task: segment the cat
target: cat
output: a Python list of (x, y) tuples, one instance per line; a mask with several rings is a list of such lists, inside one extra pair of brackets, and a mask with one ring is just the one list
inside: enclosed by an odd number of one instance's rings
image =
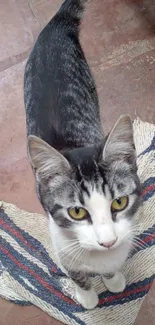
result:
[(140, 182), (137, 174), (136, 157), (131, 118), (127, 115), (121, 116), (107, 136), (103, 134), (100, 118), (98, 98), (95, 84), (79, 40), (79, 34), (80, 24), (86, 1), (82, 0), (66, 0), (53, 18), (41, 32), (28, 59), (25, 70), (24, 83), (24, 98), (26, 110), (26, 118), (28, 141), (28, 155), (34, 172), (38, 197), (49, 218), (49, 224), (52, 242), (59, 263), (75, 284), (77, 301), (86, 309), (93, 309), (98, 303), (98, 296), (91, 283), (89, 275), (93, 273), (101, 275), (108, 290), (112, 292), (120, 292), (124, 290), (126, 285), (125, 277), (120, 271), (131, 250), (134, 236), (134, 217), (140, 205)]

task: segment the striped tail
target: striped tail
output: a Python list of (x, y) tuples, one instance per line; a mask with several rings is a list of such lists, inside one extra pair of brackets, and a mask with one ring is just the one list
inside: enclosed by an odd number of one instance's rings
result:
[(66, 18), (70, 23), (74, 22), (74, 25), (77, 25), (77, 28), (80, 23), (81, 19), (82, 18), (86, 3), (89, 1), (87, 0), (65, 0), (60, 9), (59, 13), (64, 14)]

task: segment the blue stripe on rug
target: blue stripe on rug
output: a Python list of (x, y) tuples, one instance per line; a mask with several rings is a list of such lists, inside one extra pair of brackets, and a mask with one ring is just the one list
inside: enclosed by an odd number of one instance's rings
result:
[[(52, 273), (52, 269), (54, 268), (55, 269), (57, 274), (61, 276), (61, 275), (64, 276), (63, 272), (57, 266), (50, 257), (44, 246), (36, 239), (20, 228), (9, 218), (2, 208), (0, 208), (0, 219), (5, 221), (6, 225), (7, 223), (8, 228), (6, 230), (6, 228), (0, 221), (0, 228), (2, 229), (15, 239), (21, 247), (22, 247), (31, 255), (39, 260), (45, 265), (47, 266), (50, 273)], [(12, 229), (8, 229), (11, 227)], [(12, 232), (13, 229), (13, 233)]]
[(143, 183), (142, 184), (142, 191), (143, 201), (145, 201), (145, 202), (151, 198), (155, 193), (155, 177), (151, 177), (149, 178)]
[[(10, 271), (11, 276), (12, 276), (21, 284), (21, 276), (27, 279), (36, 290), (30, 287), (27, 288), (27, 286), (23, 280), (22, 285), (32, 293), (36, 296), (57, 308), (62, 311), (69, 316), (73, 317), (72, 313), (79, 312), (83, 312), (84, 308), (79, 305), (73, 304), (63, 300), (63, 297), (58, 297), (57, 294), (52, 294), (49, 289), (44, 286), (37, 280), (33, 276), (28, 274), (27, 271), (23, 270), (20, 266), (17, 269), (17, 265), (12, 262), (9, 257), (2, 254), (2, 262), (4, 266), (8, 268), (8, 272)], [(149, 278), (127, 286), (123, 298), (121, 295), (124, 293), (118, 294), (111, 294), (107, 291), (103, 293), (99, 296), (101, 301), (104, 299), (104, 303), (100, 303), (100, 308), (102, 304), (104, 307), (117, 304), (122, 304), (128, 301), (134, 300), (144, 296), (148, 292), (149, 288), (147, 290), (144, 286), (151, 284), (155, 276)], [(20, 254), (16, 251), (3, 239), (2, 243), (7, 249), (9, 253), (16, 257), (17, 261), (19, 261), (30, 268), (30, 266), (34, 267), (34, 265)], [(53, 277), (48, 277), (43, 278), (51, 285), (54, 281)], [(41, 269), (36, 266), (35, 265), (35, 271), (38, 275), (39, 270)], [(109, 302), (105, 302), (108, 296), (110, 300), (112, 296), (114, 298)], [(141, 291), (137, 292), (135, 291), (138, 287)], [(56, 286), (58, 284), (56, 280), (55, 287), (60, 288)], [(44, 272), (41, 272), (42, 277)], [(134, 291), (131, 294), (130, 291)], [(20, 267), (20, 272), (19, 271)], [(39, 275), (40, 277), (40, 272)]]
[(9, 301), (15, 304), (22, 306), (32, 306), (33, 304), (27, 301), (15, 299), (16, 300), (8, 299)]
[(99, 296), (100, 300), (100, 305), (98, 306), (103, 307), (101, 306), (107, 307), (119, 305), (122, 305), (128, 302), (130, 302), (138, 299), (141, 298), (147, 294), (150, 288), (152, 283), (155, 278), (155, 273), (154, 275), (150, 277), (143, 280), (144, 281), (139, 281), (130, 285), (127, 285), (125, 291), (121, 293), (114, 293), (110, 295), (108, 290), (105, 292), (100, 294)]
[[(85, 324), (81, 321), (79, 322), (78, 318), (74, 316), (73, 312), (77, 312), (85, 310), (81, 306), (77, 304), (69, 298), (64, 295), (61, 290), (61, 285), (58, 278), (54, 276), (50, 277), (41, 269), (37, 265), (32, 263), (16, 251), (14, 249), (6, 240), (2, 238), (0, 245), (1, 257), (2, 262), (4, 266), (13, 278), (17, 281), (26, 289), (35, 296), (52, 305), (65, 314), (74, 319), (81, 325)], [(32, 273), (28, 272), (19, 266), (21, 263), (27, 268), (31, 270), (36, 273), (37, 277), (42, 278), (42, 283), (35, 278)], [(17, 264), (11, 259), (9, 255), (4, 254), (2, 246), (19, 262)], [(47, 286), (43, 285), (43, 282), (45, 282), (56, 291), (56, 293), (52, 293)], [(28, 286), (22, 278), (26, 279), (30, 282), (31, 286)], [(61, 297), (58, 296), (59, 293)], [(68, 302), (72, 301), (72, 303)]]
[(139, 154), (137, 158), (138, 158), (150, 152), (155, 150), (155, 134), (154, 136), (149, 147), (145, 149), (142, 153)]

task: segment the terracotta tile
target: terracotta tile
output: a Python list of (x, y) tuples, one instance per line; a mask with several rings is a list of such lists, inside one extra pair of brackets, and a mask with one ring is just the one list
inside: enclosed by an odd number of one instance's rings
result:
[(28, 0), (29, 3), (32, 10), (40, 25), (43, 28), (47, 23), (53, 16), (62, 4), (62, 0), (53, 1), (49, 0), (41, 0), (43, 1), (37, 0)]
[(39, 203), (36, 197), (32, 173), (29, 164), (27, 160), (26, 141), (25, 112), (23, 97), (23, 75), (25, 63), (24, 61), (0, 73), (0, 107), (1, 105), (0, 124), (1, 135), (0, 140), (0, 199), (8, 201), (8, 202), (17, 204), (17, 205), (30, 211), (42, 211)]
[(43, 325), (60, 325), (62, 324), (51, 317), (38, 308), (34, 306), (22, 306), (16, 305), (1, 298), (0, 299), (0, 324), (3, 325)]
[(155, 282), (154, 282), (151, 289), (150, 290), (147, 296), (142, 305), (141, 309), (134, 325), (144, 325), (148, 324), (151, 325), (155, 325)]
[(155, 75), (154, 71), (155, 65), (155, 25), (152, 12), (155, 12), (155, 4), (154, 0), (135, 0), (128, 0), (124, 1), (118, 0), (105, 1), (103, 6), (103, 0), (95, 1), (91, 0), (88, 9), (85, 14), (83, 22), (83, 28), (81, 32), (81, 39), (86, 56), (91, 67), (95, 77), (99, 95), (101, 112), (101, 116), (105, 132), (109, 131), (112, 126), (120, 115), (124, 113), (129, 113), (132, 118), (139, 116), (142, 120), (155, 123), (155, 108), (154, 87)]
[(40, 204), (36, 194), (33, 174), (32, 173), (28, 159), (25, 156), (24, 158), (20, 160), (15, 163), (10, 164), (9, 166), (0, 170), (0, 200), (1, 200), (17, 205), (17, 206), (30, 212), (33, 212), (44, 213), (44, 212)]
[(27, 54), (32, 46), (33, 43), (39, 30), (39, 26), (37, 21), (34, 16), (29, 6), (27, 1), (23, 0), (18, 0), (14, 1), (10, 0), (4, 0), (0, 2), (0, 41), (1, 39), (0, 46), (0, 71), (5, 69), (17, 62), (21, 61), (26, 58)]
[[(154, 27), (153, 16), (149, 13), (154, 12), (155, 6), (154, 0), (112, 0), (108, 1), (98, 0), (91, 0), (85, 14), (83, 21), (83, 28), (81, 34), (82, 43), (85, 49), (86, 54), (91, 64), (96, 66), (117, 57), (119, 62), (119, 57), (125, 56), (129, 51), (129, 55), (132, 51), (132, 58), (140, 53), (145, 53), (149, 49), (155, 48)], [(150, 45), (145, 40), (151, 40)]]
[(0, 127), (1, 131), (0, 144), (1, 155), (0, 160), (0, 167), (6, 167), (16, 161), (22, 158), (26, 155), (26, 142), (25, 119), (25, 112), (23, 100), (23, 79), (25, 62), (17, 64), (10, 68), (4, 71), (0, 72), (0, 85), (1, 83), (0, 92), (1, 109), (0, 120)]
[(111, 66), (107, 66), (106, 64), (103, 64), (98, 67), (93, 68), (93, 72), (96, 80), (100, 102), (101, 112), (101, 116), (103, 124), (105, 131), (109, 131), (109, 130), (121, 114), (129, 113), (133, 119), (138, 115), (143, 121), (147, 121), (155, 124), (155, 99), (154, 95), (155, 73), (155, 50), (146, 53), (138, 56), (133, 59), (132, 60), (119, 65), (111, 62)]

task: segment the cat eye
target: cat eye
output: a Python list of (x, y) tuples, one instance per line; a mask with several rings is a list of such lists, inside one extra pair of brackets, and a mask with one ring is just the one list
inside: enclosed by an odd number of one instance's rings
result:
[(76, 220), (80, 220), (84, 219), (89, 216), (89, 213), (84, 208), (76, 207), (74, 208), (70, 208), (68, 209), (68, 213), (70, 217)]
[(128, 203), (128, 197), (126, 196), (122, 197), (121, 197), (117, 199), (116, 199), (112, 202), (111, 207), (112, 212), (118, 212), (123, 210), (127, 207)]

